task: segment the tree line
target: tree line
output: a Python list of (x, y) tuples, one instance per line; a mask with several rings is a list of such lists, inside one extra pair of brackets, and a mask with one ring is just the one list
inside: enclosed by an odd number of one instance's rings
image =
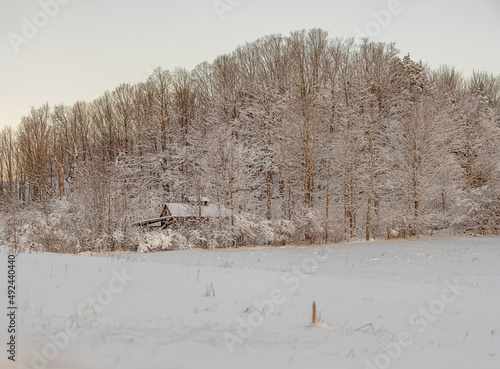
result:
[[(201, 64), (190, 71), (181, 68), (170, 71), (157, 67), (144, 83), (120, 85), (93, 101), (33, 108), (21, 121), (16, 130), (7, 127), (0, 132), (0, 190), (3, 225), (2, 236), (5, 242), (23, 242), (35, 247), (61, 251), (155, 248), (159, 238), (170, 247), (210, 247), (265, 243), (281, 244), (293, 242), (320, 243), (362, 238), (408, 237), (450, 228), (482, 234), (500, 232), (500, 77), (479, 71), (466, 78), (449, 65), (433, 69), (406, 56), (400, 57), (395, 44), (329, 38), (325, 30), (296, 31), (287, 36), (271, 35), (239, 47), (234, 52)], [(195, 199), (207, 197), (226, 215), (187, 227), (150, 234), (131, 226), (135, 221), (158, 215), (164, 202), (181, 201), (188, 196)]]

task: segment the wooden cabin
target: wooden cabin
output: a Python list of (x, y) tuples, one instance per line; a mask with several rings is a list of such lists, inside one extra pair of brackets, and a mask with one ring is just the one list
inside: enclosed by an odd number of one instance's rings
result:
[(203, 221), (208, 221), (211, 217), (215, 217), (219, 214), (218, 207), (211, 205), (209, 199), (201, 197), (199, 205), (190, 198), (186, 198), (187, 203), (165, 203), (162, 210), (160, 217), (139, 222), (132, 224), (134, 225), (151, 228), (165, 228), (170, 227), (174, 228), (180, 225), (184, 225), (190, 222), (194, 224), (200, 219)]

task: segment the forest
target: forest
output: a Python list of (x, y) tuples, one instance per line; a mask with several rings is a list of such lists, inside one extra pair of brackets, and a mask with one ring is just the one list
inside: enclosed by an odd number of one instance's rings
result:
[[(130, 250), (143, 252), (157, 249), (234, 247), (248, 245), (320, 244), (360, 239), (408, 238), (444, 230), (479, 235), (500, 233), (500, 77), (480, 70), (467, 77), (448, 64), (435, 68), (401, 55), (395, 44), (329, 37), (326, 31), (314, 29), (293, 32), (287, 36), (273, 34), (238, 47), (231, 53), (198, 65), (193, 70), (156, 68), (141, 84), (124, 83), (92, 101), (76, 101), (72, 106), (47, 103), (26, 113), (16, 129), (4, 128), (0, 135), (0, 243), (40, 250), (66, 252)], [(182, 202), (186, 198), (208, 198), (219, 210), (219, 216), (173, 228), (149, 231), (132, 224), (159, 215), (165, 202)]]

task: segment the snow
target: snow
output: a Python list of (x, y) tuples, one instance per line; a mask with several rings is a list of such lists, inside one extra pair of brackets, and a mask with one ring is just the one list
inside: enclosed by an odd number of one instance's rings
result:
[[(500, 368), (500, 238), (449, 237), (402, 242), (396, 241), (366, 242), (318, 246), (264, 247), (216, 250), (188, 250), (145, 254), (117, 253), (101, 256), (40, 253), (22, 253), (17, 256), (18, 360), (15, 365), (5, 362), (5, 352), (0, 359), (0, 368), (75, 368), (314, 368), (482, 368)], [(6, 275), (7, 251), (0, 252), (1, 273)], [(319, 324), (311, 325), (313, 300), (320, 318)], [(53, 341), (59, 345), (52, 360), (42, 361), (53, 354), (49, 346)], [(1, 313), (0, 326), (7, 327), (6, 315)], [(3, 306), (6, 304), (5, 286), (1, 286)]]

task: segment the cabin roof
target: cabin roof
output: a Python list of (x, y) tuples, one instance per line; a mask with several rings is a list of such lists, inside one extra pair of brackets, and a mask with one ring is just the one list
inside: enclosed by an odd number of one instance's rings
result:
[[(176, 217), (196, 217), (198, 213), (199, 207), (188, 204), (182, 203), (166, 203), (165, 205), (170, 213), (171, 216)], [(216, 206), (211, 205), (201, 206), (201, 217), (212, 217), (217, 216), (218, 210)]]

